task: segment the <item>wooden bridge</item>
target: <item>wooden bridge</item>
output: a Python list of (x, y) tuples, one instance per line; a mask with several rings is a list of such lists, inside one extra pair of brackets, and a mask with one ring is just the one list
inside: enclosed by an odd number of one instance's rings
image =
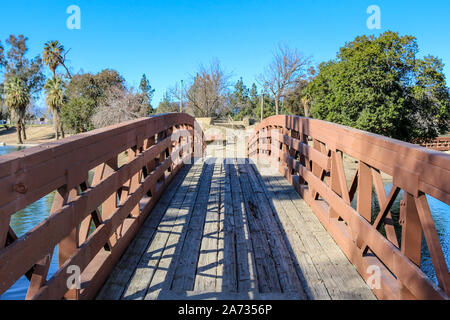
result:
[(438, 137), (431, 141), (426, 143), (422, 143), (421, 145), (427, 148), (432, 149), (438, 151), (450, 151), (450, 136), (446, 136), (444, 137)]
[[(450, 205), (450, 156), (417, 146), (323, 121), (291, 116), (272, 116), (258, 125), (246, 145), (247, 151), (242, 155), (230, 139), (227, 146), (213, 144), (206, 146), (203, 133), (190, 115), (173, 113), (137, 120), (71, 137), (0, 157), (0, 295), (24, 275), (30, 280), (26, 299), (377, 299), (448, 299), (450, 292), (449, 271), (427, 201), (427, 195)], [(55, 196), (49, 217), (22, 237), (17, 237), (10, 225), (11, 216), (53, 191)], [(437, 281), (433, 281), (421, 271), (422, 232), (431, 257)], [(60, 267), (56, 273), (47, 275), (55, 246)], [(396, 198), (400, 198), (400, 215), (396, 216), (391, 209)], [(386, 194), (384, 182), (391, 178), (392, 188)]]

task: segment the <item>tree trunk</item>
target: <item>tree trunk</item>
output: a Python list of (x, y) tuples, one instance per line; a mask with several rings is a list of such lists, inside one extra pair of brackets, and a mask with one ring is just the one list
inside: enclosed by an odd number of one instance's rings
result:
[(59, 138), (58, 125), (58, 121), (56, 111), (53, 111), (53, 118), (55, 133), (55, 139), (58, 140)]
[(279, 102), (278, 97), (275, 97), (275, 101), (276, 115), (280, 114), (279, 113)]
[(18, 144), (23, 144), (23, 142), (21, 132), (21, 127), (20, 120), (18, 120), (16, 124), (16, 128), (18, 141)]
[(304, 104), (304, 113), (305, 117), (310, 117), (309, 105), (308, 104)]
[(26, 131), (25, 123), (24, 119), (21, 119), (21, 123), (23, 138), (25, 140), (27, 140)]
[(305, 105), (304, 108), (305, 117), (310, 117), (309, 106), (307, 105)]
[(62, 138), (65, 138), (65, 134), (64, 131), (63, 126), (59, 113), (58, 114), (58, 123)]

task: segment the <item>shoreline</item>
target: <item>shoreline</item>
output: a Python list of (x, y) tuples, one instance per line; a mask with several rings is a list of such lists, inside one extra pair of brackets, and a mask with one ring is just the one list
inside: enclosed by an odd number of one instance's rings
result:
[(4, 146), (19, 147), (33, 147), (38, 146), (44, 143), (46, 142), (40, 143), (35, 143), (25, 144), (9, 143), (1, 142), (0, 140), (0, 146)]

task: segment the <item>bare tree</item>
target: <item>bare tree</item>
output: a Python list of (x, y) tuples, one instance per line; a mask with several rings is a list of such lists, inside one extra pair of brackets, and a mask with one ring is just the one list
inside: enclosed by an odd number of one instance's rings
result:
[(195, 115), (199, 117), (210, 117), (221, 114), (224, 109), (227, 91), (229, 87), (229, 81), (230, 75), (227, 75), (222, 69), (218, 60), (213, 60), (209, 67), (200, 66), (199, 70), (193, 79), (192, 83), (183, 95), (187, 97), (189, 107), (191, 107)]
[(307, 79), (308, 71), (311, 67), (311, 57), (306, 57), (296, 49), (292, 49), (285, 45), (279, 45), (278, 49), (274, 54), (273, 60), (263, 74), (259, 76), (258, 81), (260, 84), (274, 96), (275, 102), (276, 114), (279, 114), (279, 105), (287, 90), (294, 86), (300, 79)]
[(94, 127), (98, 128), (107, 126), (138, 118), (146, 115), (145, 95), (141, 93), (134, 93), (132, 89), (125, 89), (114, 86), (109, 89), (106, 93), (104, 101), (99, 106), (96, 112), (92, 118), (92, 120)]

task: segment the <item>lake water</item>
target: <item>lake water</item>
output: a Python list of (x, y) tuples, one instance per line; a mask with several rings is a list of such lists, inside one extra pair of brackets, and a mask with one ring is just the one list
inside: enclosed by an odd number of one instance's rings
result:
[[(47, 218), (50, 211), (54, 195), (53, 193), (46, 196), (17, 213), (12, 216), (11, 225), (14, 230), (19, 237), (23, 235), (46, 218)], [(450, 265), (450, 206), (433, 198), (427, 197), (430, 207), (447, 262)], [(21, 300), (25, 298), (29, 282), (24, 275), (9, 289), (0, 297), (0, 300), (6, 300), (17, 299)], [(436, 277), (432, 265), (431, 259), (424, 240), (422, 248), (422, 254), (421, 269), (430, 277), (436, 281)], [(58, 270), (58, 253), (56, 248), (52, 258), (48, 278)], [(5, 146), (0, 146), (0, 156), (21, 149), (17, 147)], [(394, 218), (399, 216), (399, 203), (402, 196), (400, 195), (395, 202), (391, 211)], [(385, 184), (386, 193), (389, 193), (392, 186), (391, 184)], [(378, 212), (379, 208), (375, 200), (374, 203), (374, 212)]]

